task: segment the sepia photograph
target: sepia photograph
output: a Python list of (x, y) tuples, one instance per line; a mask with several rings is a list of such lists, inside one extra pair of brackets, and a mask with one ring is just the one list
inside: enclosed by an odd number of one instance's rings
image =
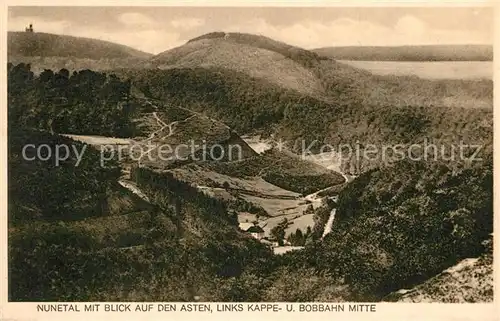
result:
[[(375, 7), (87, 6), (11, 6), (7, 8), (6, 62), (7, 228), (8, 302), (164, 302), (161, 309), (172, 309), (168, 302), (192, 302), (193, 311), (241, 312), (249, 301), (252, 311), (270, 311), (272, 302), (295, 302), (294, 312), (333, 312), (344, 308), (340, 302), (360, 303), (357, 309), (372, 309), (362, 303), (493, 303), (493, 56), (494, 10), (490, 7)], [(38, 305), (43, 312), (55, 311), (55, 304)], [(116, 304), (109, 308), (127, 312), (131, 306)], [(215, 308), (204, 303), (219, 302)]]

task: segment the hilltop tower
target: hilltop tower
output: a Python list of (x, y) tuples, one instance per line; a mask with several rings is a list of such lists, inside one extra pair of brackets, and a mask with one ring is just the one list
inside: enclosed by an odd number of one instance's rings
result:
[(31, 32), (32, 33), (34, 32), (33, 25), (34, 24), (30, 24), (29, 27), (25, 28), (26, 33), (27, 32)]

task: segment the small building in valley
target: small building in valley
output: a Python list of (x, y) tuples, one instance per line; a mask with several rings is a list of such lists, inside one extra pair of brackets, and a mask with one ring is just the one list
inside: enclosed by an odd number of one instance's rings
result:
[(260, 226), (256, 225), (255, 225), (251, 227), (246, 231), (246, 232), (250, 233), (253, 237), (260, 240), (261, 239), (264, 237), (264, 231)]
[(264, 230), (258, 225), (254, 223), (250, 223), (246, 222), (244, 223), (239, 223), (239, 227), (241, 230), (251, 234), (253, 237), (260, 240), (261, 239), (264, 237)]
[(239, 224), (239, 228), (243, 231), (247, 231), (250, 227), (254, 226), (254, 224), (249, 222), (240, 222)]

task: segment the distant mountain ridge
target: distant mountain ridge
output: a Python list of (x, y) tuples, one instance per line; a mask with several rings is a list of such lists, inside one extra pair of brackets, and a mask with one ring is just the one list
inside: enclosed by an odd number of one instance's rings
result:
[(350, 46), (328, 47), (319, 48), (311, 50), (321, 56), (327, 57), (339, 60), (356, 60), (379, 61), (493, 61), (493, 47), (490, 45), (418, 45), (416, 46)]
[(106, 70), (123, 67), (136, 66), (149, 58), (153, 54), (146, 53), (127, 46), (106, 41), (88, 38), (60, 35), (38, 32), (33, 33), (29, 32), (8, 32), (8, 61), (17, 64), (22, 62), (31, 64), (32, 70), (37, 73), (47, 69), (58, 70), (64, 68), (71, 70), (80, 70), (84, 69), (101, 70)]
[(76, 58), (101, 59), (106, 58), (110, 59), (123, 58), (140, 58), (147, 59), (153, 55), (124, 45), (102, 40), (46, 33), (12, 32), (8, 32), (8, 55), (37, 56), (59, 56), (65, 57), (70, 56)]

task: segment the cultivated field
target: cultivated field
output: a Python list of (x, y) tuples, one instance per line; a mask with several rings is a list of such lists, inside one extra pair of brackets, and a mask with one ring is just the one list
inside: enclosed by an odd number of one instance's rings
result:
[(285, 231), (286, 235), (286, 237), (291, 234), (296, 232), (297, 229), (301, 230), (304, 234), (307, 230), (307, 227), (311, 227), (311, 230), (314, 226), (314, 214), (306, 214), (292, 221)]
[(68, 135), (62, 135), (77, 141), (79, 141), (86, 144), (93, 145), (127, 145), (131, 144), (132, 139), (120, 138), (110, 137), (90, 135), (72, 135), (66, 134)]
[(344, 60), (339, 60), (339, 62), (344, 63), (351, 66), (369, 71), (377, 75), (398, 75), (409, 76), (413, 75), (427, 79), (493, 79), (493, 63), (490, 61), (452, 61), (420, 62), (398, 61), (366, 61)]

